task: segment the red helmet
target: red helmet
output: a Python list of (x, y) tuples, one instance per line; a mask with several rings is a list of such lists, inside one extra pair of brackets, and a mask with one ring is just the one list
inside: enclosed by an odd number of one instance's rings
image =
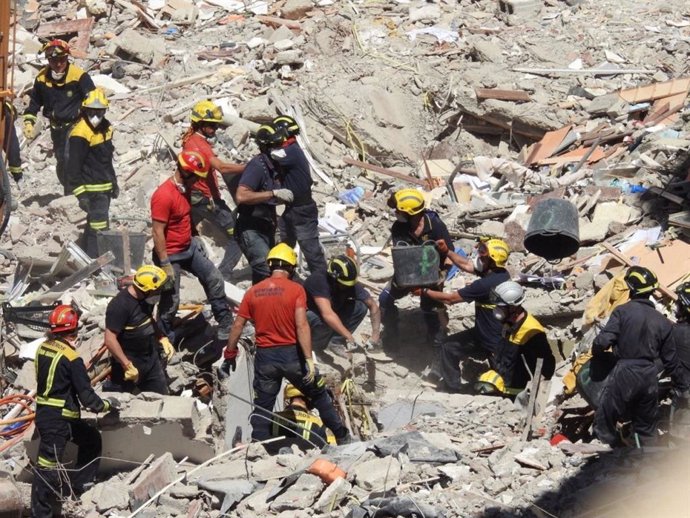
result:
[(178, 156), (178, 165), (181, 170), (192, 173), (204, 179), (208, 175), (209, 165), (200, 153), (193, 151), (182, 151)]
[(54, 333), (60, 333), (74, 331), (78, 330), (79, 324), (79, 316), (76, 310), (70, 305), (61, 304), (55, 307), (49, 317), (50, 331)]
[(43, 46), (42, 50), (48, 58), (54, 55), (60, 56), (63, 55), (70, 55), (70, 48), (68, 44), (64, 40), (58, 39), (53, 39), (47, 43)]

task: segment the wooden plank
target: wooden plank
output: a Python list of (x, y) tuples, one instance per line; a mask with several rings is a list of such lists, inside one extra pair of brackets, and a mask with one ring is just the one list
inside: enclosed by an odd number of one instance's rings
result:
[(684, 198), (665, 191), (658, 187), (649, 187), (647, 191), (654, 193), (679, 205), (683, 205), (687, 200)]
[[(633, 266), (632, 261), (611, 245), (605, 242), (602, 242), (601, 245), (608, 251), (612, 254), (620, 261), (627, 266)], [(658, 291), (672, 300), (675, 301), (677, 297), (675, 293), (665, 286), (660, 283)]]
[(79, 20), (70, 20), (61, 22), (45, 23), (41, 24), (35, 34), (41, 38), (52, 39), (58, 36), (67, 36), (77, 32), (77, 39), (72, 45), (72, 53), (75, 57), (82, 58), (86, 57), (89, 45), (90, 35), (94, 22), (94, 18), (91, 17)]
[[(578, 162), (582, 160), (591, 150), (591, 147), (585, 147), (581, 146), (565, 154), (550, 158), (543, 159), (538, 162), (539, 165), (556, 165), (560, 166), (567, 163)], [(593, 163), (605, 158), (605, 151), (600, 148), (596, 148), (586, 160), (589, 163)]]
[(682, 211), (669, 215), (668, 221), (670, 224), (684, 228), (690, 228), (690, 211)]
[(297, 21), (284, 19), (279, 17), (262, 15), (259, 15), (254, 18), (263, 23), (268, 25), (279, 26), (284, 26), (292, 30), (301, 30), (301, 24)]
[(690, 89), (690, 77), (678, 78), (672, 80), (659, 83), (655, 83), (630, 89), (619, 90), (618, 94), (621, 98), (630, 103), (634, 104), (642, 102), (651, 101), (665, 97), (674, 96), (682, 93), (687, 94)]
[(525, 161), (525, 164), (533, 164), (552, 156), (563, 140), (568, 134), (572, 128), (572, 125), (568, 125), (556, 130), (547, 132), (529, 155)]
[(388, 169), (382, 167), (351, 159), (346, 157), (342, 159), (347, 164), (356, 166), (371, 171), (408, 182), (419, 186), (426, 187), (427, 185), (427, 181), (417, 178), (415, 178), (407, 174), (400, 172)]
[(497, 89), (475, 88), (475, 92), (478, 100), (493, 99), (509, 101), (532, 101), (529, 93), (523, 90), (507, 90)]
[(531, 433), (532, 422), (538, 389), (541, 377), (541, 373), (543, 365), (543, 358), (539, 357), (537, 360), (530, 388), (530, 396), (527, 411), (527, 421), (522, 434), (522, 441), (524, 442), (528, 441)]

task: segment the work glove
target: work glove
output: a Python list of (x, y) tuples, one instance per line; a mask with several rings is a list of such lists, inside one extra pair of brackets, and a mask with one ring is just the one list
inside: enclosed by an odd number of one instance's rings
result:
[(175, 353), (175, 350), (173, 345), (167, 337), (163, 335), (159, 340), (160, 345), (162, 346), (164, 355), (167, 362), (169, 362), (172, 358)]
[(272, 191), (275, 198), (284, 203), (290, 203), (294, 201), (294, 195), (292, 191), (288, 189), (277, 189)]
[(381, 343), (380, 339), (376, 341), (370, 338), (365, 342), (364, 347), (365, 349), (370, 351), (381, 347)]
[(316, 367), (312, 358), (306, 359), (306, 364), (307, 372), (303, 379), (305, 383), (310, 384), (314, 383), (316, 378)]
[(238, 353), (238, 349), (232, 349), (226, 348), (224, 352), (224, 360), (219, 369), (219, 377), (222, 379), (230, 376), (232, 372), (236, 371), (236, 360)]
[(270, 155), (272, 159), (276, 160), (280, 160), (286, 158), (286, 152), (285, 150), (281, 148), (282, 149), (275, 149), (270, 151)]
[(120, 193), (119, 185), (118, 185), (117, 181), (113, 181), (113, 186), (111, 191), (110, 192), (110, 197), (113, 199), (117, 199)]
[(137, 383), (139, 379), (139, 371), (131, 361), (125, 366), (124, 376), (124, 380), (133, 382)]
[(9, 167), (8, 169), (13, 179), (17, 185), (18, 187), (23, 179), (23, 171), (21, 167)]
[(445, 240), (441, 239), (435, 241), (435, 244), (438, 251), (441, 255), (447, 255), (449, 251), (449, 249)]
[(165, 272), (167, 276), (167, 278), (166, 283), (171, 286), (174, 284), (175, 280), (175, 271), (172, 264), (168, 261), (168, 262), (164, 264), (162, 262), (161, 267)]
[(33, 140), (37, 135), (37, 131), (35, 125), (36, 119), (32, 116), (25, 116), (23, 122), (23, 134), (27, 140)]
[(110, 397), (108, 398), (103, 399), (104, 407), (103, 412), (106, 413), (112, 410), (116, 410), (120, 409), (121, 405), (119, 400), (114, 397)]
[(351, 340), (347, 340), (345, 344), (345, 349), (349, 352), (355, 351), (361, 348), (361, 346), (360, 341), (353, 337)]

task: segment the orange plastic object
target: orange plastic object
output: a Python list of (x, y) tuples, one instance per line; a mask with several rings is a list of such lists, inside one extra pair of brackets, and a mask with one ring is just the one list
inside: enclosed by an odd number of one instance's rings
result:
[(306, 471), (310, 473), (319, 476), (323, 482), (329, 485), (338, 478), (346, 478), (347, 474), (335, 464), (325, 459), (316, 459)]

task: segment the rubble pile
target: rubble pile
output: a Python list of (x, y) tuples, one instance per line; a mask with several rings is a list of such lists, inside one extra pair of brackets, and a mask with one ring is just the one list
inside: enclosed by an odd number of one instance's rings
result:
[[(127, 233), (145, 261), (151, 252), (149, 203), (153, 190), (169, 175), (194, 103), (206, 97), (221, 105), (227, 125), (214, 148), (223, 159), (246, 163), (258, 150), (249, 135), (281, 112), (294, 116), (301, 126), (299, 141), (311, 161), (324, 247), (331, 252), (353, 246), (360, 260), (362, 281), (377, 295), (393, 274), (388, 231), (395, 218), (385, 202), (395, 188), (417, 186), (448, 225), (457, 248), (469, 254), (480, 236), (502, 237), (513, 249), (507, 267), (512, 277), (528, 287), (525, 307), (543, 323), (560, 365), (554, 379), (540, 387), (533, 401), (438, 393), (428, 378), (432, 355), (420, 325), (422, 317), (416, 298), (401, 299), (401, 340), (395, 350), (345, 359), (324, 352), (319, 366), (340, 398), (347, 378), (358, 387), (358, 415), (351, 427), (366, 442), (305, 452), (294, 447), (271, 457), (261, 444), (237, 445), (219, 394), (227, 394), (229, 382), (201, 377), (194, 355), (213, 333), (203, 319), (205, 293), (190, 276), (182, 279), (185, 344), (168, 367), (172, 396), (124, 397), (119, 419), (111, 422), (91, 415), (105, 435), (101, 482), (68, 505), (73, 516), (429, 516), (576, 516), (590, 485), (640, 467), (642, 459), (627, 460), (599, 445), (553, 440), (566, 427), (563, 416), (576, 413), (577, 437), (587, 438), (587, 404), (577, 396), (563, 402), (564, 377), (573, 355), (587, 348), (617, 274), (633, 262), (656, 271), (662, 290), (659, 306), (668, 306), (675, 288), (690, 272), (688, 199), (690, 174), (690, 13), (686, 2), (589, 0), (363, 1), (105, 0), (25, 0), (17, 18), (14, 86), (20, 111), (43, 59), (40, 42), (55, 37), (70, 39), (75, 59), (108, 93), (120, 195), (111, 204), (111, 228)], [(86, 220), (74, 196), (61, 196), (47, 127), (36, 140), (22, 142), (25, 181), (12, 194), (17, 207), (1, 240), (0, 274), (3, 301), (15, 308), (34, 307), (23, 322), (6, 307), (0, 387), (5, 394), (35, 390), (31, 360), (45, 329), (35, 325), (42, 306), (75, 300), (84, 312), (81, 353), (105, 379), (102, 339), (105, 309), (125, 265), (110, 251), (94, 261), (74, 245)], [(566, 199), (576, 207), (579, 251), (555, 264), (528, 252), (523, 244), (535, 206), (545, 199)], [(12, 473), (26, 490), (36, 446), (30, 427), (0, 445), (0, 468)], [(451, 332), (473, 326), (473, 306), (461, 304), (450, 307)], [(318, 458), (332, 462), (347, 475), (331, 481), (309, 471)], [(215, 263), (221, 259), (223, 238), (201, 228), (204, 243)], [(470, 279), (457, 271), (446, 284), (446, 290), (462, 288)], [(234, 277), (240, 289), (251, 285), (245, 261)]]

